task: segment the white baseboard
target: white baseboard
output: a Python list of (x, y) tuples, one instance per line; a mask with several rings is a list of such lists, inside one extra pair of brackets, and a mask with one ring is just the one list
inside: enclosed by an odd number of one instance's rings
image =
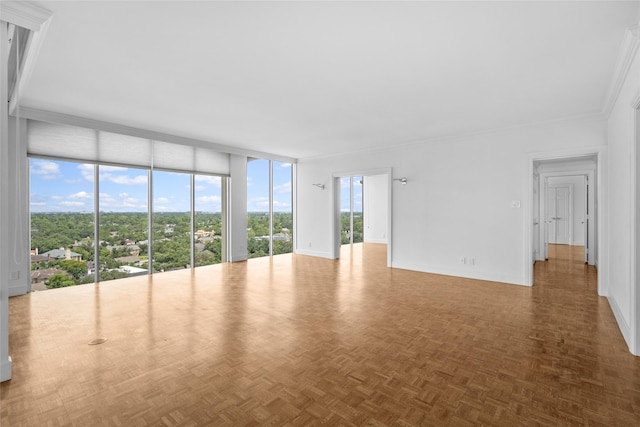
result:
[(366, 239), (365, 238), (364, 243), (369, 243), (384, 244), (388, 244), (387, 239)]
[(10, 356), (8, 356), (8, 359), (1, 362), (0, 363), (0, 382), (6, 381), (11, 379), (12, 375), (12, 360)]
[(398, 262), (393, 262), (393, 268), (397, 268), (423, 272), (427, 273), (444, 275), (449, 276), (467, 278), (486, 281), (490, 281), (516, 285), (525, 286), (530, 286), (525, 282), (523, 277), (517, 277), (511, 275), (474, 270), (452, 269), (444, 267), (432, 266), (421, 266), (406, 264)]
[(17, 285), (10, 285), (8, 289), (8, 293), (9, 297), (10, 297), (27, 294), (29, 291), (27, 287), (27, 285), (19, 284)]
[(608, 302), (616, 319), (619, 328), (628, 347), (632, 354), (635, 354), (632, 348), (631, 331), (629, 325), (624, 317), (620, 308), (614, 298), (607, 297)]
[(301, 255), (311, 256), (323, 258), (334, 259), (334, 257), (329, 254), (330, 253), (315, 251), (304, 249), (297, 249), (294, 253)]

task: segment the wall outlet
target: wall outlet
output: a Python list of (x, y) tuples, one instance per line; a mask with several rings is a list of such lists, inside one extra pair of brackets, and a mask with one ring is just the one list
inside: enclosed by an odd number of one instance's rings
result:
[(459, 262), (462, 264), (466, 264), (466, 259), (463, 255), (461, 258), (460, 256)]
[(312, 243), (310, 241), (308, 244), (309, 249), (310, 248), (312, 247)]
[(472, 266), (476, 265), (475, 264), (475, 258), (470, 258), (469, 260), (469, 264)]
[(19, 280), (20, 274), (20, 272), (18, 271), (14, 271), (10, 273), (10, 280)]

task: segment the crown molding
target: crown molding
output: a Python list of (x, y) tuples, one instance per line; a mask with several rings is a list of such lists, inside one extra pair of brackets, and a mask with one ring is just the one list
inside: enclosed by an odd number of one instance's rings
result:
[(627, 29), (620, 50), (614, 74), (610, 86), (607, 99), (603, 111), (608, 116), (611, 114), (630, 69), (640, 46), (640, 25), (635, 26)]
[(352, 150), (298, 158), (298, 163), (302, 163), (310, 161), (324, 160), (346, 155), (356, 155), (361, 153), (384, 152), (389, 152), (423, 146), (427, 144), (450, 143), (461, 142), (473, 138), (478, 138), (496, 135), (502, 135), (523, 130), (546, 126), (561, 126), (566, 123), (581, 121), (606, 121), (607, 116), (600, 112), (596, 112), (562, 117), (538, 121), (523, 123), (515, 125), (502, 127), (498, 127), (475, 131), (452, 134), (441, 136), (429, 137), (413, 140), (400, 142), (393, 145), (360, 148)]
[(0, 4), (0, 12), (1, 20), (27, 29), (33, 31), (39, 31), (42, 25), (51, 18), (52, 15), (51, 11), (31, 3), (22, 1), (2, 1)]

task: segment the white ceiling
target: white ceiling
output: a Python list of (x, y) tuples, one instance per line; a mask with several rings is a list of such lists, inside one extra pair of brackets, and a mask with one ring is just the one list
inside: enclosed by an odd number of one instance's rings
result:
[(42, 2), (35, 2), (54, 13), (32, 74), (21, 94), (21, 105), (265, 152), (299, 158), (382, 147), (603, 112), (625, 29), (638, 23), (638, 2), (267, 2), (148, 1), (134, 2)]

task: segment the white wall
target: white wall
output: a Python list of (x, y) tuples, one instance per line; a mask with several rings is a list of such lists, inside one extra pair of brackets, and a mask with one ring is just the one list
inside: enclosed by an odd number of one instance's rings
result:
[(548, 182), (550, 187), (567, 186), (571, 186), (572, 225), (570, 245), (585, 245), (586, 204), (586, 197), (585, 178), (582, 176), (568, 176), (566, 177), (549, 177)]
[(640, 327), (634, 322), (638, 308), (634, 298), (636, 291), (633, 280), (637, 267), (631, 258), (632, 239), (630, 230), (634, 230), (633, 223), (638, 220), (632, 210), (634, 203), (633, 187), (634, 171), (637, 166), (633, 155), (635, 140), (635, 112), (633, 106), (640, 92), (640, 58), (636, 55), (610, 116), (608, 126), (608, 141), (609, 145), (608, 158), (608, 214), (607, 233), (609, 253), (608, 284), (609, 282), (608, 298), (622, 332), (632, 352), (640, 354), (639, 338), (635, 336), (640, 332)]
[(387, 175), (372, 175), (363, 177), (363, 199), (364, 205), (363, 209), (364, 223), (364, 242), (373, 243), (387, 243), (388, 213), (388, 179)]
[[(9, 244), (9, 257), (8, 261), (9, 275), (9, 296), (21, 295), (31, 291), (30, 265), (29, 208), (29, 177), (26, 145), (26, 119), (21, 119), (18, 124), (15, 117), (9, 117), (9, 142), (8, 152), (9, 162), (8, 169), (10, 185), (9, 190), (9, 203), (8, 218), (10, 231), (6, 238)], [(16, 138), (16, 128), (20, 128), (20, 135)]]
[[(525, 267), (525, 223), (530, 205), (528, 198), (528, 158), (534, 153), (586, 147), (601, 147), (606, 144), (606, 121), (597, 119), (584, 119), (574, 121), (534, 126), (497, 133), (472, 136), (455, 140), (407, 145), (396, 149), (322, 158), (301, 159), (298, 164), (298, 249), (307, 249), (307, 244), (319, 256), (331, 257), (332, 209), (333, 182), (329, 178), (338, 171), (392, 168), (394, 177), (408, 177), (408, 184), (392, 183), (392, 266), (402, 268), (520, 284), (528, 283)], [(326, 191), (311, 191), (314, 181), (328, 184)], [(459, 263), (461, 256), (475, 263)], [(512, 207), (512, 201), (520, 201), (520, 208)]]

